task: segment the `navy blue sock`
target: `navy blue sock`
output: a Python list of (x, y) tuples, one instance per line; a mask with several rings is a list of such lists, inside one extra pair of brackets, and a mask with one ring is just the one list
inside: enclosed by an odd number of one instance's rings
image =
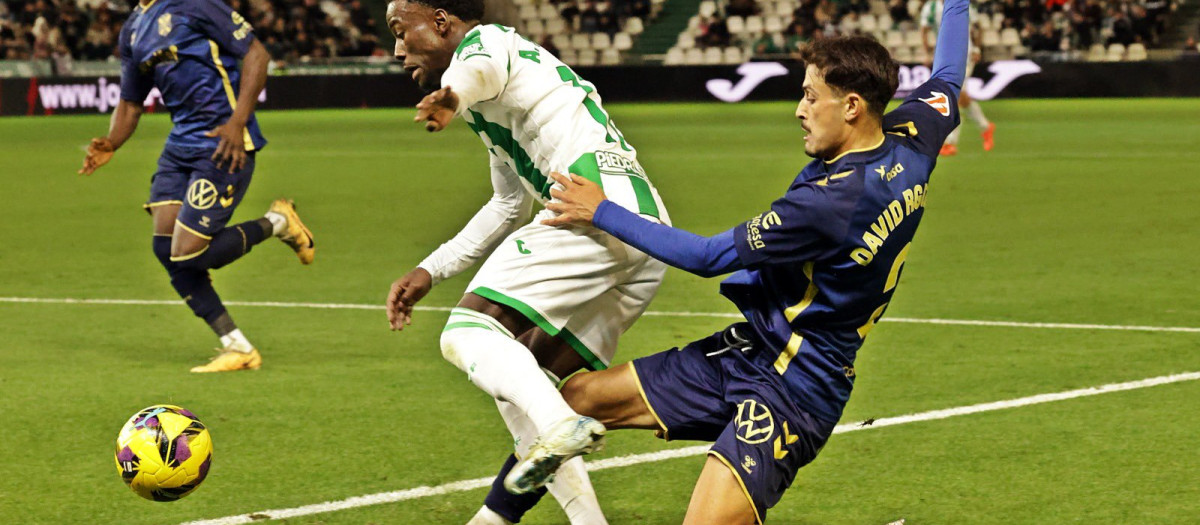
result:
[(533, 492), (519, 495), (510, 494), (503, 486), (503, 481), (518, 461), (515, 455), (510, 454), (504, 464), (485, 499), (485, 505), (490, 509), (511, 522), (518, 523), (525, 513), (532, 509), (547, 492), (545, 486)]
[(196, 316), (204, 320), (217, 331), (217, 335), (224, 335), (232, 330), (218, 329), (218, 325), (232, 325), (225, 308), (213, 287), (207, 270), (182, 267), (170, 259), (172, 237), (163, 235), (155, 235), (153, 239), (153, 251), (160, 262), (167, 270), (172, 285), (180, 296), (192, 310)]
[(260, 243), (268, 237), (268, 232), (272, 231), (272, 227), (269, 221), (264, 218), (227, 227), (221, 230), (214, 235), (206, 249), (193, 257), (177, 258), (174, 262), (180, 266), (197, 270), (218, 269), (236, 260), (251, 251), (252, 247)]

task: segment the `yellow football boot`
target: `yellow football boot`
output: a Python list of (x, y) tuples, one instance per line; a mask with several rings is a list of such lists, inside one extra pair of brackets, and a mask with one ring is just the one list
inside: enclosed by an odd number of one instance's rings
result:
[(312, 235), (300, 219), (295, 209), (294, 202), (289, 199), (276, 199), (270, 206), (269, 211), (281, 214), (287, 219), (286, 231), (279, 237), (282, 241), (293, 249), (302, 263), (306, 265), (313, 262), (315, 254), (315, 243)]
[(262, 361), (260, 354), (256, 348), (249, 353), (241, 352), (229, 349), (218, 349), (219, 355), (211, 359), (209, 363), (201, 366), (193, 367), (190, 371), (194, 373), (202, 373), (221, 372), (243, 370), (255, 370), (260, 368)]

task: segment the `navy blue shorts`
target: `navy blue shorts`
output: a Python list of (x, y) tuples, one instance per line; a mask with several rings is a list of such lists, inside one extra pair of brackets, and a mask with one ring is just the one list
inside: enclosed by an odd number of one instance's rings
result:
[[(632, 361), (632, 366), (645, 400), (660, 425), (664, 439), (715, 441), (710, 454), (726, 464), (738, 479), (755, 510), (758, 522), (762, 523), (768, 509), (776, 504), (793, 481), (799, 468), (811, 462), (832, 433), (836, 422), (824, 422), (798, 407), (778, 374), (751, 361), (749, 356), (757, 342), (735, 338), (731, 346), (730, 328), (679, 348)], [(741, 333), (751, 333), (748, 324), (743, 323), (729, 327)]]
[(225, 169), (218, 168), (211, 158), (213, 148), (195, 148), (167, 145), (159, 158), (157, 170), (152, 179), (150, 198), (144, 206), (148, 211), (157, 206), (172, 204), (182, 205), (176, 222), (195, 234), (208, 239), (225, 227), (250, 184), (255, 166), (255, 152), (247, 152), (245, 164), (241, 170), (231, 174)]

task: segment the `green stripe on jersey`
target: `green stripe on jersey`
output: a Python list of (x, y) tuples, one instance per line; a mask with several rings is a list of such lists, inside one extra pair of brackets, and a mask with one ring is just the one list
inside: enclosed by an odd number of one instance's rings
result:
[(481, 45), (480, 28), (477, 26), (466, 35), (455, 50), (455, 55), (457, 55), (466, 48), (472, 45)]
[(576, 160), (568, 169), (570, 174), (579, 175), (589, 180), (603, 188), (603, 183), (599, 173), (598, 164), (594, 153), (586, 153)]
[(659, 218), (659, 210), (652, 191), (647, 181), (640, 177), (631, 175), (629, 179), (635, 193), (640, 213), (646, 215)]
[(529, 155), (515, 139), (510, 130), (498, 124), (487, 121), (479, 112), (468, 110), (473, 119), (467, 121), (468, 126), (476, 133), (486, 135), (493, 145), (502, 149), (511, 157), (517, 174), (531, 183), (534, 189), (545, 198), (549, 198), (549, 194), (552, 183), (535, 166)]

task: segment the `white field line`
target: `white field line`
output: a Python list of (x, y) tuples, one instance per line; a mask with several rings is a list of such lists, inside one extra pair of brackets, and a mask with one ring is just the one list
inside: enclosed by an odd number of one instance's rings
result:
[[(921, 318), (884, 317), (881, 322), (942, 325), (1056, 329), (1200, 333), (1199, 327), (1090, 324), (1003, 321)], [(103, 299), (16, 297), (0, 297), (0, 303), (103, 305), (171, 306), (184, 304), (177, 300)], [(383, 304), (367, 304), (291, 302), (223, 301), (228, 306), (287, 308), (370, 310), (383, 310)], [(742, 315), (738, 313), (721, 312), (657, 311), (648, 311), (643, 314), (650, 317), (696, 317), (741, 319)], [(417, 311), (449, 312), (451, 307), (416, 306)]]
[[(1189, 372), (1120, 383), (1114, 383), (1074, 390), (918, 413), (894, 417), (877, 418), (871, 423), (850, 423), (838, 425), (833, 432), (839, 434), (918, 422), (937, 420), (966, 415), (1059, 401), (1200, 379), (1200, 372)], [(252, 523), (262, 520), (277, 520), (383, 504), (467, 491), (490, 486), (493, 478), (489, 477), (458, 481), (433, 487), (425, 486), (390, 492), (379, 493), (286, 509), (276, 509), (206, 520), (188, 522), (182, 525), (234, 525)], [(710, 447), (706, 444), (650, 453), (630, 455), (587, 462), (589, 472), (680, 458), (704, 455)]]

